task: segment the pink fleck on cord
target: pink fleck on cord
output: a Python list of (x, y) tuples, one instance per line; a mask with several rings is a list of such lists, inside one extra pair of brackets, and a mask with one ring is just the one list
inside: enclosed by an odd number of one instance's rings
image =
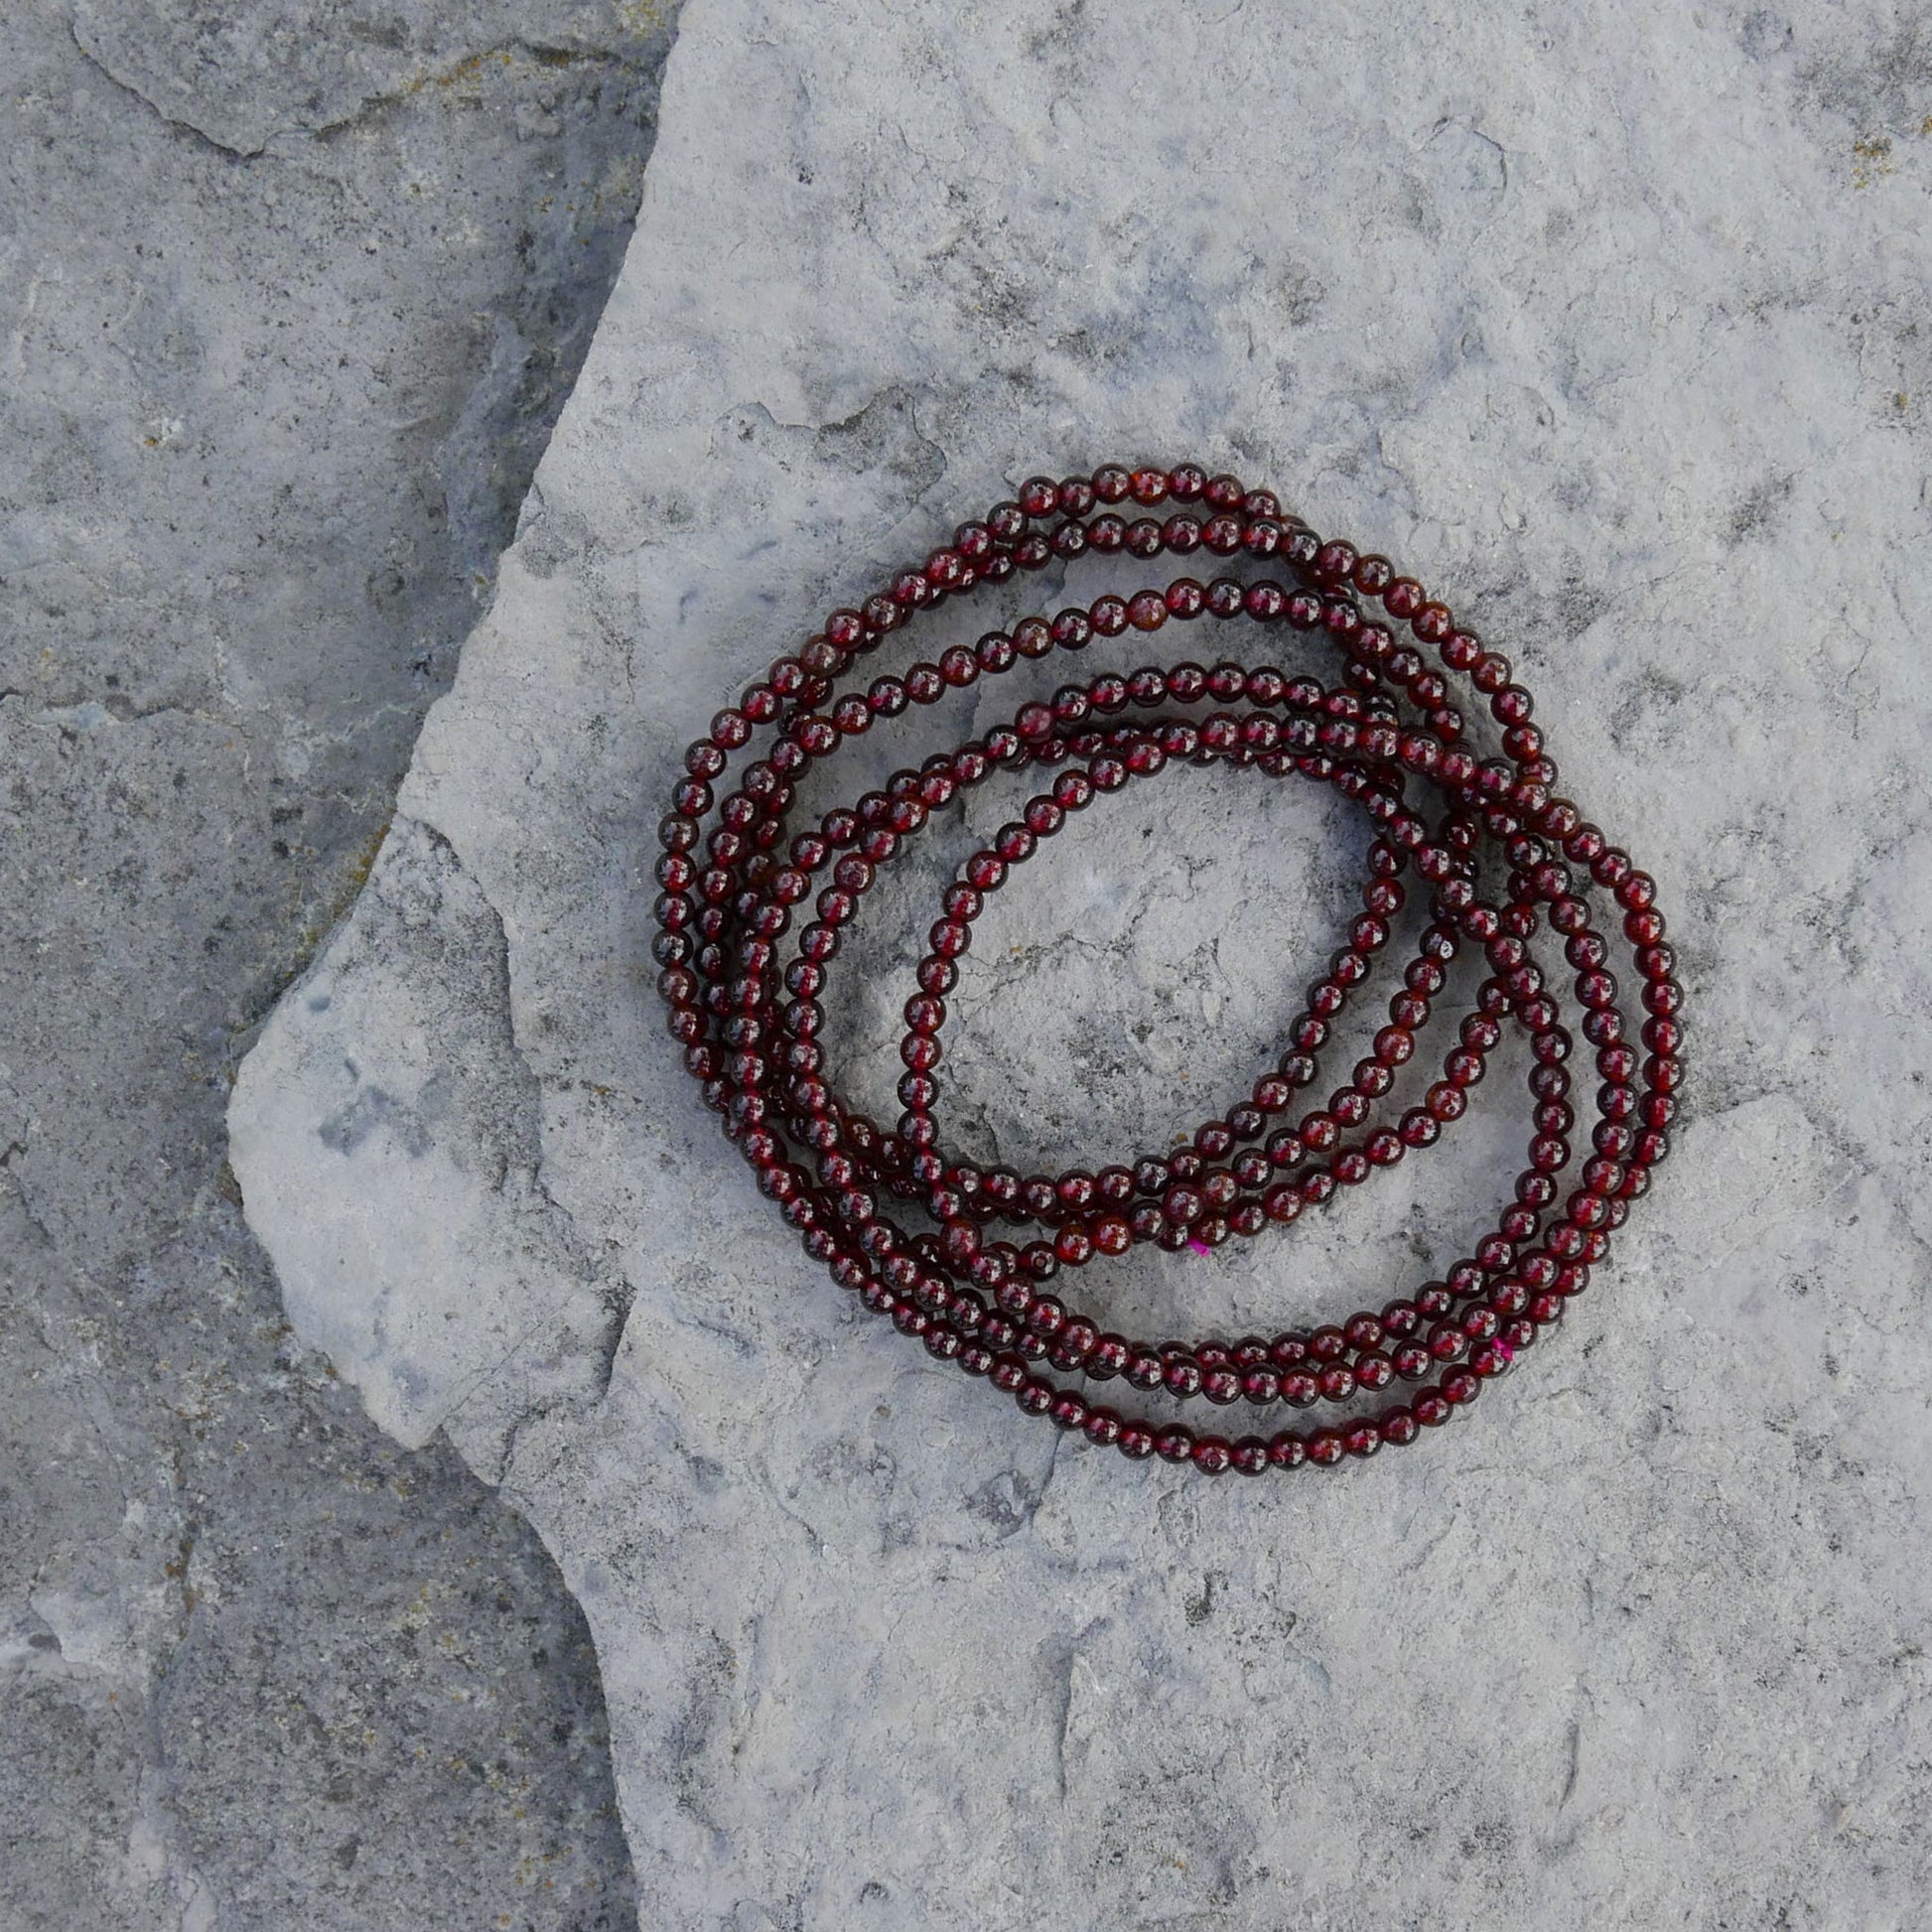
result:
[(1190, 1236), (1187, 1245), (1194, 1252), (1204, 1255), (1210, 1252), (1208, 1245), (1197, 1236)]

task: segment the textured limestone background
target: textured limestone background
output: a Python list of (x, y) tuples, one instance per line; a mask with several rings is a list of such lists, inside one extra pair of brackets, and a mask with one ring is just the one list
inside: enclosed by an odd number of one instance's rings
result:
[(613, 1807), (601, 1697), (582, 1619), (532, 1534), (443, 1449), (401, 1454), (289, 1329), (224, 1169), (223, 1106), (239, 1044), (359, 885), (424, 709), (448, 681), (628, 237), (652, 135), (666, 27), (649, 9), (595, 1), (573, 6), (36, 1), (0, 16), (0, 1927), (586, 1927), (629, 1921), (632, 1876)]
[[(232, 1158), (296, 1322), (404, 1444), (446, 1436), (531, 1517), (591, 1618), (646, 1923), (667, 1926), (1906, 1926), (1932, 1888), (1927, 1674), (1928, 1265), (1926, 701), (1931, 42), (1894, 8), (1380, 8), (1347, 24), (1284, 8), (692, 0), (672, 58), (637, 238), (454, 688), (427, 720), (388, 842), (347, 926), (278, 1010), (236, 1088)], [(678, 747), (809, 620), (1036, 468), (1185, 451), (1277, 484), (1296, 507), (1416, 569), (1523, 665), (1574, 790), (1663, 881), (1693, 1002), (1698, 1083), (1678, 1154), (1598, 1290), (1465, 1425), (1332, 1480), (1212, 1487), (1057, 1441), (846, 1309), (778, 1231), (677, 1074), (643, 963), (651, 828)], [(1179, 775), (1060, 840), (974, 950), (955, 1072), (961, 1132), (983, 1150), (1064, 1153), (1186, 1125), (1175, 1032), (1219, 1088), (1255, 1054), (1332, 940), (1349, 828), (1292, 792), (1233, 824), (1227, 781)], [(1146, 1268), (1108, 1306), (1190, 1328), (1348, 1310), (1459, 1253), (1499, 1188), (1512, 1097), (1504, 1080), (1437, 1158), (1249, 1255)], [(875, 977), (846, 1035), (878, 1081), (896, 986)], [(911, 870), (867, 917), (884, 975), (917, 898)]]

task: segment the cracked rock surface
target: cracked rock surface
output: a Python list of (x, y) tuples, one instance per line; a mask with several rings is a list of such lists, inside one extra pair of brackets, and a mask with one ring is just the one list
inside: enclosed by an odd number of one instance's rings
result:
[(633, 1876), (614, 1809), (603, 1707), (584, 1623), (537, 1540), (443, 1444), (407, 1454), (370, 1426), (326, 1361), (292, 1334), (225, 1167), (224, 1106), (240, 1046), (359, 888), (424, 710), (448, 681), (628, 238), (652, 135), (666, 23), (637, 6), (79, 3), (8, 8), (0, 22), (0, 1925), (13, 1928), (584, 1927), (630, 1922)]
[[(661, 1927), (1895, 1925), (1932, 1889), (1928, 1630), (1928, 858), (1922, 642), (1932, 614), (1924, 40), (1886, 8), (1376, 9), (1349, 34), (1290, 30), (1266, 8), (692, 0), (672, 58), (637, 236), (453, 689), (429, 714), (368, 889), (245, 1064), (230, 1113), (234, 1167), (296, 1322), (404, 1444), (444, 1435), (535, 1523), (590, 1618), (646, 1922)], [(646, 951), (654, 823), (683, 745), (780, 649), (1035, 470), (1186, 453), (1281, 488), (1292, 507), (1416, 571), (1523, 668), (1573, 792), (1660, 878), (1689, 991), (1697, 1082), (1676, 1154), (1595, 1285), (1522, 1370), (1428, 1445), (1326, 1477), (1213, 1486), (1062, 1441), (858, 1313), (799, 1253), (701, 1110), (663, 1032)], [(982, 1157), (1098, 1161), (1188, 1127), (1258, 1061), (1336, 940), (1362, 831), (1303, 788), (1180, 770), (1093, 812), (1030, 866), (975, 935), (948, 1036), (947, 1127)], [(1504, 1058), (1441, 1148), (1273, 1242), (1110, 1274), (1102, 1307), (1158, 1333), (1284, 1324), (1376, 1304), (1449, 1264), (1487, 1223), (1522, 1144), (1519, 1068)], [(868, 903), (833, 992), (843, 1077), (880, 1105), (915, 933), (963, 843), (1025, 794), (994, 787), (940, 819)], [(838, 760), (866, 777), (942, 741), (912, 728)], [(983, 626), (979, 601), (921, 628), (922, 654)], [(989, 722), (1028, 693), (1019, 676), (950, 714)], [(1038, 601), (1120, 580), (1082, 568)]]

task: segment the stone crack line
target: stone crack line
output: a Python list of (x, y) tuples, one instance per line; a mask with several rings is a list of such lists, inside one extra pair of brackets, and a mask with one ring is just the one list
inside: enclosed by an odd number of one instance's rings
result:
[(340, 132), (433, 88), (452, 86), (479, 75), (488, 62), (518, 63), (543, 68), (591, 67), (611, 69), (639, 79), (648, 78), (650, 70), (620, 53), (545, 44), (512, 37), (466, 56), (446, 67), (417, 74), (395, 89), (366, 95), (351, 112), (325, 121), (270, 129), (255, 146), (232, 146), (197, 123), (170, 112), (140, 86), (118, 73), (81, 40), (78, 25), (69, 22), (69, 35), (80, 58), (119, 91), (131, 97), (168, 127), (228, 161), (246, 163), (260, 158), (278, 138), (293, 135), (320, 137)]
[(172, 115), (138, 86), (114, 72), (99, 57), (82, 42), (77, 24), (69, 22), (69, 34), (76, 51), (84, 62), (118, 90), (132, 98), (157, 117), (168, 127), (229, 161), (248, 161), (258, 156), (262, 149), (243, 150), (227, 145), (195, 124)]
[[(546, 1230), (556, 1243), (558, 1266), (598, 1294), (610, 1317), (597, 1341), (596, 1401), (602, 1401), (610, 1386), (627, 1312), (634, 1295), (633, 1287), (620, 1271), (614, 1280), (598, 1263), (571, 1210), (558, 1199), (544, 1177), (545, 1132), (542, 1101), (543, 1083), (518, 1038), (506, 927), (501, 912), (451, 839), (426, 818), (412, 817), (407, 821), (418, 827), (451, 866), (468, 879), (489, 914), (493, 933), (492, 962), (495, 998), (502, 1015), (506, 1041), (520, 1076), (525, 1117), (521, 1124), (508, 1124), (529, 1183), (543, 1205)], [(455, 1407), (459, 1407), (508, 1362), (527, 1334), (491, 1369), (483, 1371)]]

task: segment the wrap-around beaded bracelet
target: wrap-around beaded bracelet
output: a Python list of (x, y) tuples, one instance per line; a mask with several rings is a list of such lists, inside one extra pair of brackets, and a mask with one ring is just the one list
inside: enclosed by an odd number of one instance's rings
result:
[[(1216, 1473), (1335, 1465), (1445, 1423), (1564, 1315), (1666, 1152), (1682, 1074), (1680, 993), (1652, 879), (1555, 789), (1558, 773), (1513, 668), (1383, 558), (1316, 536), (1270, 493), (1188, 464), (1166, 470), (1109, 465), (1061, 483), (1039, 478), (770, 667), (690, 749), (658, 835), (657, 981), (689, 1072), (810, 1256), (923, 1349), (1096, 1444)], [(1176, 1148), (1051, 1177), (983, 1167), (941, 1148), (935, 1113), (946, 1002), (986, 900), (1073, 814), (1175, 761), (1322, 780), (1364, 809), (1374, 828), (1360, 912), (1289, 1031), (1286, 1049), (1245, 1098)], [(1157, 1344), (1114, 1332), (1045, 1289), (1141, 1243), (1201, 1250), (1287, 1223), (1432, 1143), (1460, 1115), (1509, 1024), (1529, 1040), (1532, 1135), (1512, 1202), (1471, 1255), (1381, 1311), (1304, 1332)], [(996, 774), (1038, 770), (1042, 787), (945, 889), (904, 1014), (899, 1121), (889, 1130), (843, 1102), (830, 1084), (822, 1000), (843, 933), (879, 873), (933, 814)], [(795, 831), (789, 818), (802, 774), (881, 722), (1035, 658), (1205, 617), (1317, 634), (1341, 654), (1334, 686), (1268, 666), (1178, 664), (1093, 676)], [(1188, 578), (1025, 621), (839, 695), (838, 679), (923, 610), (1088, 552), (1143, 559), (1196, 553), (1279, 566), (1285, 579)], [(1338, 1021), (1389, 941), (1413, 884), (1430, 915), (1368, 1053), (1322, 1105), (1291, 1119)], [(1334, 1404), (1408, 1383), (1403, 1399), (1309, 1430), (1221, 1434), (1113, 1407), (1042, 1371), (1224, 1407)], [(1488, 974), (1418, 1103), (1373, 1125), (1464, 947), (1479, 949)], [(1546, 924), (1560, 938), (1599, 1082), (1588, 1152), (1572, 1154), (1574, 1040), (1531, 943)], [(1589, 894), (1615, 900), (1643, 1014), (1633, 1040)], [(1445, 673), (1466, 680), (1501, 728), (1500, 759), (1478, 754)], [(882, 1208), (887, 1197), (912, 1204), (934, 1225), (909, 1231)], [(762, 731), (770, 742), (723, 791), (728, 764)]]

